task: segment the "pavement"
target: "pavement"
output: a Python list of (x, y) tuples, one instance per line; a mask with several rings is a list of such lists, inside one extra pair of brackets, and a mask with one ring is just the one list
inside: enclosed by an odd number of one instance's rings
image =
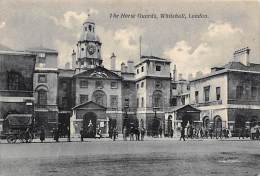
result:
[(85, 142), (79, 142), (80, 138), (72, 138), (72, 142), (67, 142), (65, 137), (60, 139), (61, 142), (56, 143), (52, 138), (48, 138), (42, 145), (38, 138), (31, 144), (26, 143), (8, 144), (4, 140), (0, 147), (0, 176), (12, 176), (16, 175), (23, 176), (77, 176), (81, 175), (92, 176), (121, 176), (125, 175), (134, 176), (178, 176), (182, 175), (187, 176), (202, 176), (200, 175), (214, 176), (218, 175), (255, 176), (260, 174), (260, 141), (256, 141), (245, 139), (232, 138), (219, 140), (215, 139), (189, 139), (186, 141), (179, 141), (178, 138), (159, 138), (145, 137), (145, 141), (123, 141), (120, 135), (118, 140), (114, 141), (108, 138), (96, 139), (85, 139)]
[[(232, 137), (230, 138), (224, 138), (220, 139), (212, 138), (214, 139), (206, 138), (196, 138), (191, 139), (189, 138), (185, 140), (187, 141), (205, 141), (209, 140), (224, 141), (253, 141), (249, 138), (244, 138), (244, 139), (236, 137)], [(144, 141), (178, 141), (179, 139), (179, 137), (175, 137), (171, 138), (167, 137), (157, 137), (145, 136)], [(93, 142), (112, 141), (112, 139), (108, 138), (84, 138), (84, 142)], [(46, 138), (44, 142), (42, 143), (56, 143), (56, 141), (52, 138)], [(72, 137), (70, 140), (70, 142), (81, 142), (80, 138), (78, 137)], [(68, 142), (68, 138), (59, 138), (59, 142)], [(123, 141), (123, 137), (120, 133), (118, 137), (116, 140), (117, 141)], [(41, 143), (40, 139), (38, 138), (37, 138), (33, 140), (33, 143)], [(8, 142), (7, 141), (6, 139), (1, 139), (0, 142), (0, 144), (4, 144)], [(17, 143), (20, 143), (19, 139), (18, 141), (17, 139)], [(127, 139), (129, 142), (129, 137)]]

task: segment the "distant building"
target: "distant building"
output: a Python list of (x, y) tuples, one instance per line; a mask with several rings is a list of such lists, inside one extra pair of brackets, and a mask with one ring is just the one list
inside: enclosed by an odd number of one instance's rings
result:
[(34, 97), (33, 94), (33, 76), (35, 65), (36, 58), (34, 54), (27, 52), (18, 51), (10, 50), (5, 47), (2, 51), (0, 47), (0, 83), (1, 81), (0, 88), (0, 132), (7, 130), (8, 126), (5, 124), (3, 124), (4, 119), (10, 114), (20, 114), (25, 116), (29, 115), (33, 116), (34, 113), (33, 108)]
[(220, 128), (228, 128), (235, 133), (241, 128), (249, 127), (254, 125), (256, 121), (260, 121), (260, 64), (250, 63), (249, 56), (250, 48), (244, 48), (239, 50), (235, 51), (233, 61), (221, 67), (214, 67), (210, 74), (200, 77), (190, 81), (190, 103), (201, 110), (200, 118), (202, 125), (206, 128), (211, 127), (216, 130)]
[(36, 126), (39, 127), (44, 126), (46, 130), (47, 135), (51, 136), (53, 129), (58, 127), (58, 105), (57, 101), (58, 93), (58, 68), (57, 61), (58, 51), (50, 49), (41, 47), (34, 48), (30, 48), (26, 50), (31, 53), (36, 55), (36, 60), (34, 76), (34, 85), (33, 83), (34, 88), (35, 108), (35, 114)]

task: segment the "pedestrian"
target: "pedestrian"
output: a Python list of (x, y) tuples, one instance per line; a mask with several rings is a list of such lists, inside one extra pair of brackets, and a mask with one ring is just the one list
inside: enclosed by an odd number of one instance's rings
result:
[(145, 130), (142, 126), (141, 131), (141, 141), (143, 141), (144, 140)]
[(139, 128), (135, 128), (135, 133), (136, 141), (139, 141), (140, 137), (140, 132)]
[(173, 138), (173, 134), (174, 132), (172, 128), (170, 130), (170, 137)]
[(126, 134), (127, 136), (127, 131), (126, 127), (123, 127), (123, 140), (126, 141), (127, 141), (127, 137)]
[(256, 139), (259, 140), (260, 134), (259, 127), (257, 127), (256, 130)]
[(83, 130), (83, 129), (80, 130), (80, 134), (81, 142), (85, 141), (84, 140), (84, 138), (83, 135), (84, 137)]
[(57, 142), (59, 142), (59, 133), (57, 128), (54, 128), (53, 132), (54, 140)]
[(213, 137), (213, 129), (211, 128), (209, 128), (209, 135), (212, 140)]
[(41, 126), (40, 131), (40, 140), (43, 144), (43, 142), (45, 139), (45, 131), (44, 126)]
[(133, 141), (134, 139), (134, 129), (132, 125), (130, 128), (130, 141)]
[(244, 140), (244, 130), (243, 129), (245, 128), (240, 128), (239, 131), (239, 139), (242, 137)]
[(116, 140), (117, 132), (116, 126), (113, 130), (113, 140), (114, 142)]
[(185, 128), (183, 126), (181, 129), (181, 133), (180, 140), (180, 142), (182, 138), (184, 142), (185, 140)]
[(99, 138), (99, 140), (102, 136), (100, 127), (99, 129), (98, 127), (97, 134)]
[(162, 130), (163, 132), (161, 125), (159, 128), (159, 133), (161, 139), (162, 137)]

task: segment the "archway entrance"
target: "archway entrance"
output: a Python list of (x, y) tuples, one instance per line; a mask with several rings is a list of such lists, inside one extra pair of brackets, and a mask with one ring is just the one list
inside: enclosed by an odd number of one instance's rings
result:
[(216, 116), (214, 119), (214, 130), (218, 131), (222, 130), (222, 120), (220, 116)]
[(85, 114), (83, 118), (83, 136), (89, 138), (94, 138), (96, 135), (96, 131), (97, 115), (93, 112), (89, 112)]
[(210, 121), (208, 116), (205, 116), (203, 119), (203, 126), (205, 129), (209, 129), (210, 125)]

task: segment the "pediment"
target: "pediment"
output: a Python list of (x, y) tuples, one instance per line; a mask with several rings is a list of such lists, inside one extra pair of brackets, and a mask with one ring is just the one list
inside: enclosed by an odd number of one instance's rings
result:
[(81, 77), (93, 78), (112, 79), (122, 79), (122, 77), (111, 71), (103, 67), (97, 67), (95, 68), (86, 70), (82, 72), (75, 75), (75, 77)]
[(76, 106), (71, 109), (82, 109), (97, 110), (106, 110), (106, 107), (103, 106), (96, 103), (92, 101), (87, 101), (89, 102), (86, 102), (82, 104)]

